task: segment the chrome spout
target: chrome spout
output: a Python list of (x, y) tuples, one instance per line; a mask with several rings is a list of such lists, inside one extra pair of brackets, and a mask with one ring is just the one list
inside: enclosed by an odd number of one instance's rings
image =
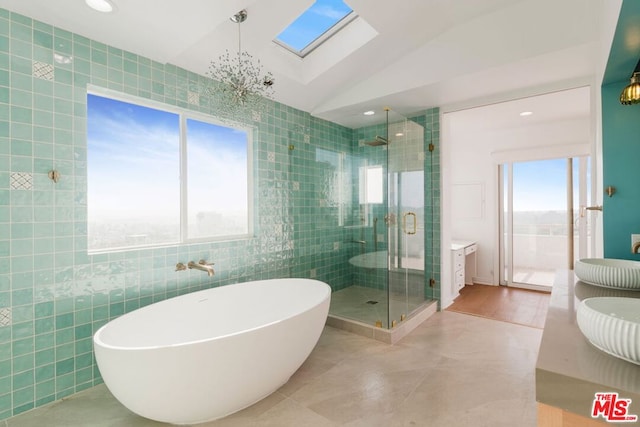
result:
[(198, 263), (196, 263), (193, 261), (189, 261), (187, 265), (188, 269), (196, 269), (198, 270), (207, 272), (208, 276), (210, 277), (214, 275), (213, 263), (208, 263), (204, 260), (200, 259)]

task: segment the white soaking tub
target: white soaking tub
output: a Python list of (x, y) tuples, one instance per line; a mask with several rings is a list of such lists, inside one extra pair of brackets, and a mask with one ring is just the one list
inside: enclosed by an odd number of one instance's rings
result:
[(269, 395), (285, 383), (307, 358), (319, 339), (328, 314), (331, 290), (326, 283), (310, 279), (274, 279), (242, 283), (204, 290), (176, 297), (141, 308), (110, 321), (94, 334), (94, 346), (97, 363), (106, 386), (117, 399), (130, 410), (146, 418), (176, 424), (193, 424), (220, 418), (247, 407)]

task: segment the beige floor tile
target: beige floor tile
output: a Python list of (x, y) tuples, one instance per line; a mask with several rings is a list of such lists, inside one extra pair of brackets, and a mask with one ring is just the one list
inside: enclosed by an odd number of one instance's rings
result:
[(250, 408), (219, 420), (213, 422), (201, 424), (197, 427), (245, 427), (249, 426), (272, 427), (294, 426), (317, 427), (329, 427), (334, 425), (330, 421), (306, 407), (300, 405), (293, 400), (286, 398), (282, 398), (278, 403), (262, 413), (258, 415), (251, 412)]
[[(201, 425), (206, 427), (289, 426), (335, 426), (362, 427), (417, 426), (421, 427), (536, 426), (536, 413), (534, 369), (542, 331), (534, 328), (445, 311), (434, 315), (395, 345), (389, 345), (327, 326), (309, 358), (284, 386), (270, 396), (250, 407), (222, 419)], [(112, 398), (105, 386), (101, 385), (50, 405), (36, 409), (0, 423), (4, 427), (81, 427), (143, 427), (164, 425), (134, 415)]]
[(318, 377), (335, 367), (336, 363), (313, 354), (312, 354), (286, 384), (281, 387), (278, 391), (285, 396), (289, 396), (304, 386), (317, 380)]

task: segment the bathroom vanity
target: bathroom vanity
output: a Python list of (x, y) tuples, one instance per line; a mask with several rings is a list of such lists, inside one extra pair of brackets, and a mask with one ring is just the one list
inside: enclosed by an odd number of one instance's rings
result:
[(460, 290), (467, 284), (473, 284), (473, 276), (477, 274), (477, 262), (476, 257), (477, 247), (477, 243), (473, 241), (457, 240), (453, 240), (451, 244), (452, 283), (451, 294), (453, 299), (458, 296)]
[[(640, 366), (607, 354), (591, 345), (578, 328), (576, 317), (576, 310), (581, 300), (592, 297), (609, 296), (619, 296), (640, 298), (640, 293), (631, 291), (622, 291), (594, 286), (579, 281), (571, 270), (557, 272), (555, 279), (536, 365), (536, 399), (538, 403), (538, 427), (553, 427), (619, 425), (640, 425)], [(601, 416), (595, 419), (591, 415), (596, 393), (613, 393), (618, 393), (619, 399), (631, 399), (628, 409), (628, 414), (638, 415), (638, 421), (634, 423), (622, 423), (608, 422)]]

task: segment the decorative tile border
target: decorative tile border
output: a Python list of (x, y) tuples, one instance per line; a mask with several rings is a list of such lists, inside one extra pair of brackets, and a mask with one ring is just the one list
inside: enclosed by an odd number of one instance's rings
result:
[(15, 172), (10, 174), (10, 185), (11, 189), (18, 190), (32, 190), (33, 186), (33, 178), (31, 173), (21, 172)]
[(1, 308), (0, 311), (0, 327), (10, 326), (12, 323), (12, 310), (11, 306), (6, 308)]
[(32, 72), (34, 77), (49, 81), (54, 81), (54, 65), (38, 61), (33, 61)]
[(188, 103), (190, 104), (199, 106), (200, 104), (200, 97), (199, 93), (189, 91), (188, 94)]

